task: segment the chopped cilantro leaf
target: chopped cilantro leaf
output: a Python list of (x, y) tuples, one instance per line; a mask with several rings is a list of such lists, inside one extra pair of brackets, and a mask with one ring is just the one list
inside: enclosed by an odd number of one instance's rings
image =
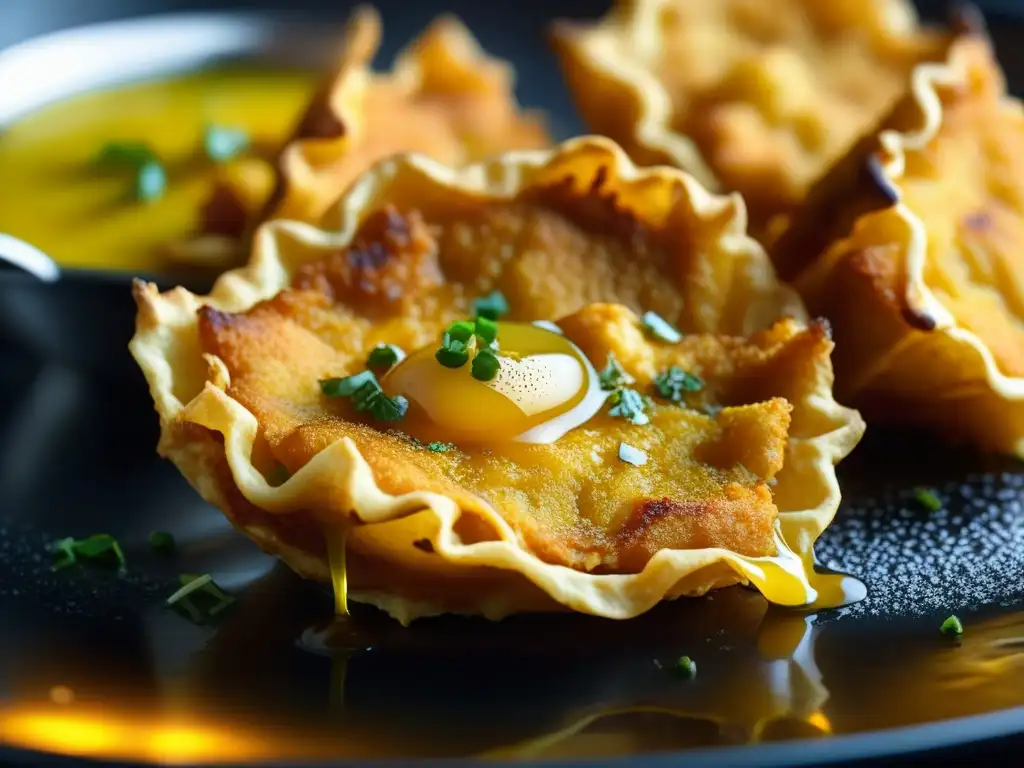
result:
[(376, 378), (372, 371), (367, 370), (347, 377), (326, 379), (320, 382), (323, 394), (329, 397), (350, 397), (363, 386), (377, 382)]
[(697, 672), (697, 667), (696, 662), (692, 660), (689, 656), (681, 656), (677, 661), (674, 668), (677, 674), (688, 679), (691, 679), (695, 677)]
[(703, 382), (700, 377), (688, 372), (677, 366), (672, 366), (655, 377), (654, 384), (659, 395), (673, 402), (680, 403), (684, 401), (686, 393), (699, 391), (703, 386)]
[(914, 490), (914, 497), (917, 502), (928, 511), (933, 512), (939, 511), (942, 507), (942, 502), (934, 492), (928, 489), (922, 488), (918, 488)]
[(367, 360), (367, 366), (370, 368), (376, 368), (384, 370), (390, 369), (404, 358), (405, 354), (403, 350), (395, 345), (389, 344), (377, 344), (369, 354)]
[(480, 342), (484, 345), (490, 345), (496, 342), (498, 333), (498, 325), (495, 321), (484, 316), (481, 316), (476, 319), (474, 332)]
[(634, 383), (635, 379), (626, 371), (612, 354), (608, 354), (606, 366), (599, 374), (599, 382), (602, 389), (607, 391), (611, 391)]
[(496, 320), (508, 313), (510, 308), (507, 299), (501, 291), (495, 290), (485, 296), (478, 298), (474, 303), (474, 308), (477, 318), (482, 317), (492, 320)]
[(96, 163), (101, 166), (112, 168), (128, 168), (137, 169), (148, 162), (157, 160), (157, 156), (149, 146), (142, 142), (122, 141), (112, 141), (103, 145), (98, 153)]
[(948, 636), (959, 636), (963, 634), (964, 629), (961, 620), (955, 615), (951, 615), (945, 619), (940, 627), (941, 633)]
[(608, 410), (610, 415), (626, 419), (635, 425), (645, 425), (649, 423), (649, 417), (645, 414), (648, 404), (648, 399), (634, 389), (623, 388), (614, 392), (609, 398), (612, 407)]
[(351, 397), (356, 412), (370, 413), (373, 418), (379, 421), (396, 421), (404, 417), (408, 409), (408, 400), (401, 396), (389, 396), (382, 389), (372, 371), (364, 371), (353, 376), (321, 380), (321, 389), (323, 394), (329, 397)]
[(473, 377), (480, 381), (491, 381), (497, 376), (500, 369), (500, 363), (496, 354), (490, 348), (484, 348), (479, 350), (472, 363), (471, 372)]
[(468, 321), (456, 321), (451, 324), (445, 333), (445, 337), (459, 341), (467, 344), (475, 332), (475, 323)]
[(235, 602), (235, 598), (225, 592), (215, 583), (210, 575), (182, 574), (179, 578), (180, 588), (166, 599), (166, 605), (177, 607), (185, 611), (194, 622), (200, 624), (222, 612)]
[(239, 128), (210, 125), (205, 128), (203, 136), (203, 146), (208, 159), (218, 163), (228, 161), (237, 157), (249, 147), (250, 141), (247, 132)]
[(459, 321), (451, 324), (444, 334), (441, 346), (435, 354), (435, 359), (442, 365), (449, 368), (458, 368), (466, 364), (469, 360), (469, 343), (474, 334), (475, 324), (468, 321)]
[(439, 441), (433, 441), (427, 445), (427, 449), (432, 452), (441, 453), (447, 452), (456, 448), (455, 444)]
[(467, 363), (469, 359), (468, 347), (465, 343), (454, 339), (450, 339), (446, 336), (443, 346), (435, 352), (435, 359), (442, 365), (449, 368), (457, 368), (461, 367)]
[(618, 455), (621, 460), (634, 466), (643, 466), (647, 460), (647, 454), (643, 451), (623, 442), (624, 443), (620, 443)]
[(124, 573), (127, 569), (126, 559), (120, 546), (116, 539), (108, 534), (96, 534), (80, 540), (69, 537), (54, 541), (49, 548), (59, 557), (52, 567), (55, 571), (77, 563), (79, 559), (100, 562), (117, 562), (119, 572)]
[(151, 202), (163, 197), (167, 182), (166, 172), (158, 160), (153, 159), (146, 162), (137, 169), (134, 188), (136, 199), (142, 202)]
[(158, 552), (166, 554), (172, 552), (175, 548), (175, 541), (173, 537), (170, 533), (163, 531), (152, 531), (148, 538), (148, 543), (151, 549)]
[(642, 320), (643, 327), (649, 335), (658, 340), (673, 344), (678, 343), (682, 338), (682, 333), (653, 311), (648, 311), (643, 315)]

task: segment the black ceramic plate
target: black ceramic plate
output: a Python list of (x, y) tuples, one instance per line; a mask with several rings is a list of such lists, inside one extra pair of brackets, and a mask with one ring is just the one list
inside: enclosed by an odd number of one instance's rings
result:
[[(839, 470), (846, 501), (818, 547), (822, 562), (864, 578), (870, 595), (856, 606), (811, 617), (769, 608), (755, 592), (738, 588), (664, 606), (634, 621), (612, 622), (576, 616), (520, 617), (496, 624), (467, 619), (423, 620), (407, 630), (369, 611), (358, 614), (369, 650), (336, 652), (320, 630), (332, 616), (329, 594), (294, 577), (240, 536), (153, 452), (157, 422), (140, 376), (98, 377), (81, 360), (80, 339), (58, 331), (35, 345), (15, 337), (0, 352), (0, 760), (38, 762), (36, 749), (122, 760), (356, 762), (372, 757), (564, 760), (632, 758), (642, 765), (772, 765), (867, 761), (897, 754), (924, 764), (1022, 754), (1024, 739), (1024, 465), (954, 450), (923, 436), (874, 429)], [(556, 110), (555, 126), (564, 136), (576, 128), (539, 32), (547, 15), (597, 13), (596, 5), (491, 3), (457, 6), (490, 49), (518, 63), (523, 102)], [(90, 306), (96, 356), (123, 355), (132, 316), (123, 278), (93, 275), (61, 282), (59, 302), (89, 301), (98, 284), (107, 298)], [(124, 545), (129, 572), (77, 567), (53, 572), (47, 545), (60, 537), (111, 533)], [(199, 625), (162, 605), (182, 573), (208, 573), (238, 601), (215, 622)], [(11, 277), (0, 289), (0, 299), (30, 334), (41, 328), (16, 302), (53, 301), (49, 288)], [(1011, 77), (1024, 84), (1018, 26), (1002, 19), (991, 24)], [(391, 51), (432, 14), (420, 4), (406, 15), (383, 3)], [(34, 7), (80, 14), (84, 5), (110, 15), (143, 9), (141, 4), (39, 2)], [(171, 531), (179, 544), (171, 556), (154, 553), (145, 541), (152, 530)], [(954, 612), (967, 628), (959, 641), (940, 635), (939, 625)], [(698, 662), (693, 681), (674, 675), (673, 664), (684, 653)], [(930, 512), (915, 499), (915, 488), (934, 489), (943, 509)], [(13, 18), (21, 24), (42, 23), (18, 4)]]

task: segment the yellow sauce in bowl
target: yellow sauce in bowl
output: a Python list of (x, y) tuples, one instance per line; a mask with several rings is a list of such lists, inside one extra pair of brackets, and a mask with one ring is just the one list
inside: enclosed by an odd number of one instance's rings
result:
[[(292, 129), (317, 82), (316, 72), (234, 65), (84, 94), (43, 108), (0, 132), (0, 231), (20, 237), (45, 251), (62, 266), (158, 273), (176, 266), (167, 256), (166, 245), (194, 233), (198, 222), (197, 210), (208, 195), (216, 166), (203, 152), (203, 132), (207, 125), (241, 128), (252, 138), (249, 152), (270, 158)], [(167, 183), (163, 196), (151, 202), (137, 202), (133, 196), (134, 175), (131, 170), (98, 168), (96, 158), (103, 146), (114, 141), (145, 142), (166, 167)]]

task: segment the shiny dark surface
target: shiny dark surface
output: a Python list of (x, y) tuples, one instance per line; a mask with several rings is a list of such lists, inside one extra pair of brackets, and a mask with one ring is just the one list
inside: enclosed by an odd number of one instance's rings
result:
[[(870, 590), (867, 601), (813, 618), (768, 608), (757, 594), (737, 587), (703, 599), (666, 605), (633, 622), (611, 622), (570, 616), (517, 618), (496, 625), (469, 619), (428, 620), (406, 630), (368, 610), (358, 613), (358, 643), (310, 638), (332, 616), (328, 594), (294, 577), (230, 528), (153, 449), (159, 430), (144, 384), (125, 351), (135, 315), (124, 276), (78, 275), (54, 287), (0, 272), (0, 379), (0, 730), (25, 710), (63, 717), (100, 711), (110, 719), (134, 714), (148, 724), (183, 709), (199, 723), (221, 725), (267, 747), (265, 756), (288, 764), (316, 758), (524, 756), (543, 761), (641, 752), (649, 765), (793, 765), (838, 761), (876, 764), (887, 755), (914, 753), (907, 764), (940, 765), (962, 758), (1017, 761), (1024, 747), (1024, 468), (1014, 460), (978, 457), (918, 435), (874, 430), (840, 470), (846, 502), (818, 548), (822, 562), (862, 577)], [(552, 110), (558, 136), (580, 130), (539, 31), (549, 15), (597, 15), (607, 3), (578, 1), (547, 3), (451, 3), (492, 51), (516, 62), (522, 102)], [(0, 44), (60, 26), (139, 13), (214, 7), (280, 7), (280, 3), (139, 2), (41, 0), (0, 6)], [(182, 573), (210, 573), (239, 600), (219, 623), (198, 627), (162, 604)], [(128, 575), (92, 566), (52, 572), (46, 545), (56, 538), (102, 532), (118, 536), (128, 556)], [(382, 3), (387, 31), (384, 60), (433, 14), (432, 5)], [(991, 27), (1012, 82), (1024, 83), (1020, 26), (999, 19)], [(179, 547), (173, 558), (152, 553), (145, 540), (155, 528), (174, 533)], [(325, 9), (329, 19), (344, 19), (347, 5), (291, 2), (292, 13)], [(945, 507), (931, 513), (913, 499), (916, 487), (935, 488)], [(967, 627), (960, 641), (939, 634), (941, 620), (955, 611)], [(671, 669), (681, 653), (698, 661), (697, 679), (681, 680)], [(39, 755), (0, 748), (0, 758), (36, 764)], [(73, 690), (73, 704), (53, 703), (55, 685)], [(568, 733), (603, 712), (579, 736)], [(334, 647), (371, 646), (355, 654)]]
[[(141, 377), (114, 383), (5, 351), (0, 377), (0, 682), (0, 721), (25, 709), (158, 713), (182, 706), (201, 722), (224, 724), (236, 732), (260, 734), (272, 756), (288, 760), (321, 756), (494, 757), (514, 755), (539, 759), (719, 747), (746, 764), (764, 764), (764, 741), (810, 738), (795, 754), (853, 758), (1023, 729), (1024, 697), (1024, 517), (1019, 510), (1024, 473), (1017, 461), (973, 458), (919, 438), (877, 431), (840, 470), (849, 498), (819, 548), (824, 562), (856, 572), (872, 590), (864, 604), (811, 617), (769, 609), (757, 593), (736, 587), (705, 599), (668, 604), (633, 622), (614, 622), (571, 616), (523, 617), (496, 624), (470, 619), (425, 620), (405, 629), (370, 610), (358, 612), (358, 643), (316, 635), (332, 615), (328, 594), (296, 578), (240, 536), (152, 451), (158, 429)], [(216, 625), (198, 626), (162, 604), (180, 572), (210, 573), (239, 600)], [(102, 532), (115, 535), (125, 547), (130, 572), (123, 577), (103, 567), (77, 566), (54, 573), (46, 544), (56, 538)], [(999, 711), (1000, 718), (902, 740), (877, 731)], [(171, 558), (150, 551), (145, 538), (156, 529), (173, 532), (179, 547)], [(937, 489), (945, 510), (931, 513), (912, 498), (917, 486)], [(937, 627), (953, 611), (963, 619), (967, 631), (959, 641), (942, 636)], [(699, 672), (691, 682), (671, 671), (681, 653), (696, 659)], [(64, 706), (48, 701), (53, 686), (69, 686), (77, 700)], [(538, 742), (602, 714), (579, 735)], [(856, 735), (850, 752), (843, 735)]]

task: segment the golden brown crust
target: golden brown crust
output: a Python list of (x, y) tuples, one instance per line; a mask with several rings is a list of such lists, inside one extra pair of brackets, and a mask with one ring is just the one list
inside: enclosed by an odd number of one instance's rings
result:
[[(781, 315), (801, 312), (775, 280), (762, 251), (742, 233), (742, 208), (735, 199), (711, 197), (686, 177), (668, 169), (638, 170), (609, 142), (591, 139), (566, 143), (554, 153), (524, 153), (454, 172), (416, 155), (382, 163), (350, 190), (334, 214), (336, 233), (286, 221), (264, 227), (251, 265), (221, 276), (209, 297), (195, 297), (180, 288), (162, 295), (151, 286), (137, 285), (138, 329), (131, 349), (146, 374), (163, 425), (160, 448), (204, 495), (258, 542), (307, 576), (327, 580), (323, 549), (313, 545), (309, 517), (295, 510), (315, 510), (319, 521), (355, 516), (363, 523), (349, 534), (354, 598), (381, 606), (403, 621), (437, 611), (466, 611), (496, 617), (520, 610), (566, 608), (612, 617), (634, 616), (662, 600), (748, 579), (779, 603), (801, 603), (812, 594), (795, 559), (752, 557), (727, 548), (763, 553), (789, 540), (811, 542), (829, 522), (839, 498), (832, 465), (853, 448), (864, 427), (858, 416), (831, 401), (830, 346), (822, 329), (784, 321), (749, 341), (719, 339), (722, 329), (741, 336), (765, 328)], [(645, 494), (626, 489), (621, 515), (574, 528), (465, 489), (461, 482), (438, 482), (437, 463), (456, 459), (412, 452), (407, 441), (348, 419), (341, 405), (326, 420), (315, 379), (348, 370), (380, 333), (423, 333), (422, 344), (431, 340), (438, 307), (464, 308), (493, 284), (477, 280), (454, 301), (449, 283), (418, 294), (417, 301), (388, 307), (370, 323), (306, 285), (287, 290), (304, 266), (346, 250), (370, 218), (389, 203), (418, 208), (428, 226), (438, 211), (519, 203), (533, 191), (571, 178), (570, 188), (587, 195), (599, 173), (620, 207), (632, 211), (661, 249), (675, 242), (676, 254), (666, 261), (677, 290), (693, 290), (698, 300), (680, 316), (697, 335), (677, 350), (680, 363), (707, 361), (709, 381), (733, 381), (715, 397), (750, 395), (751, 412), (727, 408), (717, 421), (672, 405), (655, 409), (651, 433), (639, 426), (631, 440), (655, 455), (659, 433), (686, 419), (707, 431), (706, 459), (730, 490), (698, 515), (634, 515), (634, 502), (670, 500), (680, 509), (701, 497), (654, 488)], [(347, 310), (360, 332), (333, 339), (324, 311), (340, 319)], [(264, 480), (268, 462), (276, 459), (295, 471), (286, 483), (274, 487)], [(577, 327), (610, 327), (583, 319), (588, 312), (628, 318), (628, 310), (596, 307), (578, 313)], [(627, 342), (636, 318), (599, 338), (602, 344)], [(727, 431), (762, 443), (764, 451), (750, 452), (720, 437)], [(572, 294), (554, 304), (575, 312), (594, 298)], [(665, 542), (702, 541), (713, 546), (687, 550), (661, 547)], [(611, 455), (618, 439), (602, 425), (591, 440), (604, 440)], [(532, 294), (537, 306), (551, 306), (550, 296)], [(778, 485), (771, 494), (765, 485), (773, 473)], [(376, 227), (385, 240), (394, 227)], [(549, 291), (562, 290), (552, 274)], [(723, 514), (739, 524), (726, 528)], [(583, 269), (567, 279), (586, 279)]]
[(375, 75), (369, 70), (382, 38), (380, 17), (369, 5), (355, 10), (344, 37), (342, 59), (316, 94), (278, 158), (278, 184), (261, 219), (286, 218), (316, 222), (356, 176), (378, 160), (400, 151), (420, 152), (454, 166), (512, 149), (539, 149), (552, 143), (538, 113), (521, 112), (513, 94), (513, 72), (508, 63), (489, 57), (459, 20), (449, 15), (438, 17), (396, 60), (391, 74)]
[[(872, 212), (840, 169), (820, 183), (831, 199), (829, 218), (853, 223), (851, 229), (824, 248), (818, 239), (794, 235), (784, 246), (793, 255), (795, 282), (813, 310), (830, 315), (839, 347), (836, 363), (839, 391), (878, 419), (925, 424), (992, 450), (1024, 452), (1024, 305), (1018, 244), (1024, 236), (1024, 120), (1020, 104), (1006, 95), (1005, 83), (986, 36), (975, 33), (959, 38), (944, 64), (923, 65), (914, 72), (912, 92), (894, 109), (872, 141), (863, 142), (860, 158), (848, 157), (846, 164), (871, 163), (894, 203)], [(811, 209), (793, 224), (792, 232), (812, 233), (823, 212)]]
[(397, 55), (390, 73), (374, 73), (371, 68), (382, 38), (382, 23), (377, 11), (368, 5), (355, 8), (344, 32), (337, 65), (322, 82), (275, 159), (273, 175), (236, 174), (218, 178), (201, 213), (198, 235), (170, 247), (178, 261), (223, 267), (237, 265), (243, 258), (256, 225), (278, 217), (315, 222), (356, 176), (384, 157), (404, 151), (422, 152), (447, 164), (458, 165), (512, 149), (541, 149), (552, 143), (540, 113), (521, 109), (514, 95), (514, 72), (508, 63), (487, 55), (460, 20), (447, 14), (436, 18), (418, 38)]
[(903, 0), (869, 0), (859, 3), (824, 3), (813, 0), (786, 0), (769, 4), (755, 0), (620, 0), (600, 23), (561, 23), (554, 28), (553, 40), (578, 107), (593, 130), (618, 140), (638, 163), (670, 163), (693, 173), (708, 187), (740, 190), (749, 204), (754, 232), (768, 233), (774, 216), (788, 213), (800, 204), (809, 185), (898, 98), (915, 63), (940, 58), (947, 44), (946, 37), (919, 29), (911, 5)]

